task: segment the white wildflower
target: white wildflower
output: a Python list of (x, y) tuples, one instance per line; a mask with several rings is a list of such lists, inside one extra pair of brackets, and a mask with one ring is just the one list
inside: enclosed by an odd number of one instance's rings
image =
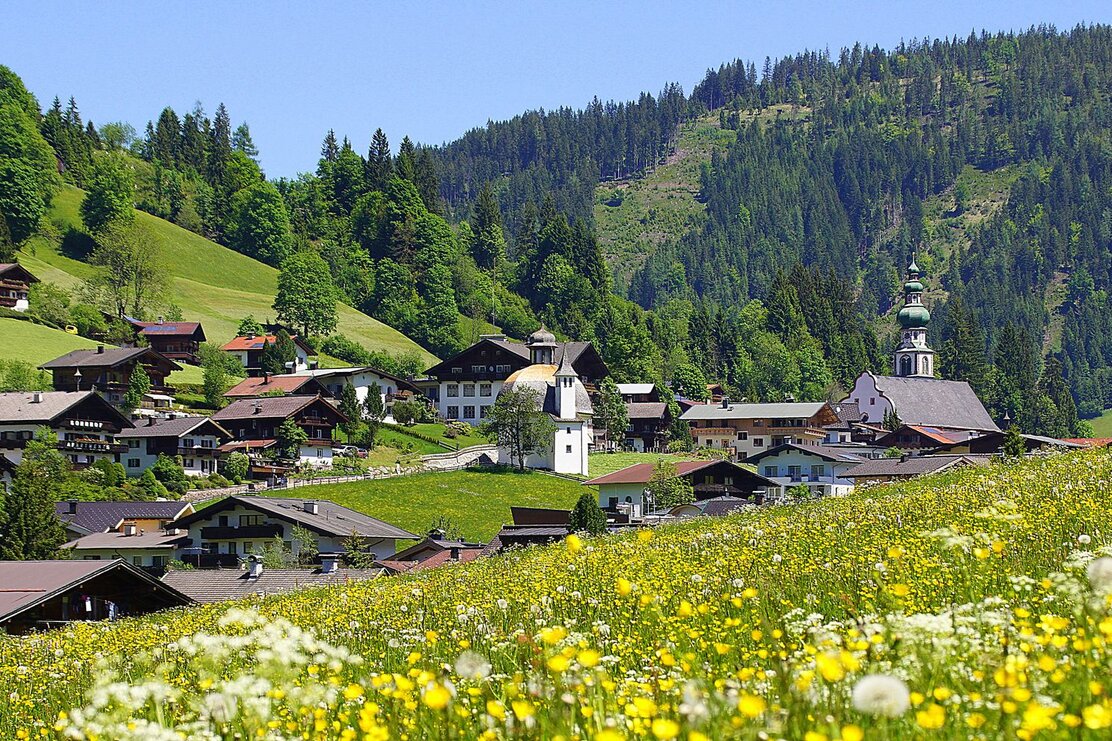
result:
[(468, 679), (481, 680), (487, 678), (491, 673), (492, 667), (485, 657), (473, 651), (463, 651), (457, 658), (454, 665), (454, 669), (457, 675), (463, 678)]
[(1112, 592), (1112, 558), (1105, 557), (1094, 560), (1088, 565), (1087, 572), (1087, 576), (1094, 591), (1102, 595), (1106, 595)]
[(1089, 535), (1082, 533), (1077, 538), (1078, 543), (1082, 545), (1087, 545), (1091, 543), (1091, 538)]
[(888, 675), (873, 674), (864, 677), (858, 681), (853, 690), (852, 697), (854, 706), (857, 711), (868, 715), (895, 718), (905, 713), (910, 706), (910, 697), (908, 688), (902, 680)]

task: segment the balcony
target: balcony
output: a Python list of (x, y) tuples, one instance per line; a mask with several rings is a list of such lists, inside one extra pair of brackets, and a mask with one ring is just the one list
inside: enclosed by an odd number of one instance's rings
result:
[(320, 417), (310, 416), (306, 416), (297, 420), (299, 426), (311, 426), (332, 427), (335, 425), (334, 421)]
[(199, 457), (213, 457), (217, 456), (219, 451), (213, 447), (202, 447), (198, 446), (192, 447), (186, 447), (180, 446), (176, 448), (176, 455)]
[(234, 569), (239, 568), (240, 564), (240, 556), (236, 554), (216, 554), (202, 553), (200, 554), (186, 554), (182, 556), (182, 561), (187, 564), (202, 569), (229, 568)]
[(56, 446), (58, 450), (66, 452), (103, 453), (120, 454), (128, 451), (127, 445), (104, 441), (92, 440), (59, 440)]
[(227, 540), (250, 539), (267, 539), (272, 538), (276, 535), (281, 536), (285, 530), (281, 524), (272, 524), (268, 525), (240, 526), (210, 526), (201, 528), (201, 540)]

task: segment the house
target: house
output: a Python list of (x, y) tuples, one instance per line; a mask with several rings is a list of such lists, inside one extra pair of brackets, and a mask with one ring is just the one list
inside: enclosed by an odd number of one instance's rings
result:
[(310, 395), (333, 396), (316, 378), (311, 376), (292, 374), (273, 375), (265, 373), (261, 375), (248, 377), (225, 392), (224, 396), (229, 399), (254, 398), (266, 396), (289, 395)]
[(503, 525), (500, 531), (483, 549), (482, 555), (492, 555), (511, 548), (550, 543), (564, 538), (569, 534), (570, 510), (513, 506), (511, 509), (512, 523)]
[(356, 397), (362, 407), (372, 386), (377, 385), (385, 414), (390, 417), (390, 408), (395, 400), (412, 398), (421, 392), (415, 384), (407, 380), (370, 366), (344, 368), (312, 369), (298, 372), (297, 377), (313, 377), (323, 386), (332, 397), (339, 399), (345, 386), (353, 386)]
[(71, 501), (56, 502), (55, 511), (71, 538), (75, 538), (92, 533), (123, 532), (126, 525), (131, 525), (142, 531), (153, 531), (167, 528), (171, 522), (194, 512), (192, 503), (180, 501)]
[(698, 404), (690, 407), (680, 418), (688, 423), (696, 446), (727, 450), (734, 460), (742, 460), (767, 449), (788, 442), (804, 445), (818, 444), (827, 437), (826, 426), (838, 422), (838, 418), (828, 402), (739, 403), (734, 405), (727, 397), (717, 404)]
[(321, 566), (310, 569), (285, 568), (281, 569), (264, 569), (260, 560), (250, 563), (248, 569), (192, 570), (172, 570), (163, 575), (163, 583), (186, 595), (198, 603), (212, 603), (293, 592), (301, 589), (328, 586), (336, 586), (373, 579), (385, 574), (385, 570), (380, 568), (355, 569), (338, 566), (336, 558), (323, 557)]
[(639, 403), (660, 402), (660, 394), (655, 384), (651, 383), (620, 383), (616, 384), (623, 401), (627, 403)]
[(875, 442), (877, 446), (886, 449), (894, 447), (903, 450), (928, 450), (962, 441), (975, 434), (970, 431), (946, 430), (922, 425), (902, 424), (898, 428), (878, 437)]
[(185, 416), (168, 419), (151, 418), (117, 436), (119, 442), (127, 446), (127, 452), (120, 458), (129, 476), (137, 476), (154, 464), (160, 454), (180, 458), (186, 475), (193, 476), (203, 476), (216, 472), (220, 446), (230, 441), (233, 436), (217, 422), (206, 416)]
[(665, 452), (669, 443), (672, 418), (666, 402), (626, 402), (628, 424), (624, 444), (625, 448), (640, 452)]
[(835, 422), (825, 425), (826, 435), (822, 444), (848, 444), (854, 442), (854, 434), (857, 429), (856, 425), (861, 421), (861, 413), (857, 404), (852, 401), (831, 402), (831, 408), (837, 418)]
[[(588, 454), (593, 442), (593, 408), (587, 390), (574, 369), (571, 350), (565, 347), (558, 367), (551, 363), (555, 353), (555, 338), (552, 334), (537, 332), (532, 335), (530, 347), (534, 363), (511, 374), (502, 385), (499, 395), (523, 389), (529, 389), (535, 392), (538, 411), (550, 416), (555, 424), (553, 438), (544, 449), (528, 454), (524, 463), (529, 468), (543, 469), (566, 474), (588, 475)], [(509, 447), (499, 444), (499, 461), (505, 463), (514, 463)]]
[(128, 317), (123, 318), (133, 330), (137, 340), (145, 340), (150, 348), (170, 359), (194, 365), (200, 365), (199, 351), (200, 343), (207, 341), (202, 325), (198, 322), (166, 321), (160, 315), (155, 322), (148, 322)]
[(53, 388), (58, 391), (77, 391), (94, 390), (103, 395), (113, 404), (119, 405), (128, 389), (131, 377), (136, 367), (141, 366), (146, 372), (150, 380), (150, 391), (172, 395), (174, 391), (165, 381), (171, 372), (183, 369), (180, 365), (148, 347), (107, 349), (102, 343), (94, 350), (76, 350), (43, 364), (39, 368), (53, 372)]
[(117, 461), (126, 448), (115, 439), (119, 432), (132, 428), (132, 422), (118, 410), (93, 391), (0, 392), (0, 456), (7, 458), (14, 465), (22, 460), (23, 450), (39, 428), (46, 427), (58, 437), (57, 449), (64, 454), (75, 468), (85, 467), (99, 460)]
[(332, 465), (332, 438), (335, 427), (347, 418), (321, 396), (302, 396), (298, 395), (249, 399), (238, 399), (210, 417), (235, 439), (219, 448), (222, 453), (244, 450), (265, 450), (275, 447), (277, 430), (288, 419), (292, 419), (306, 434), (308, 439), (300, 448), (298, 462), (309, 465), (325, 467)]
[(74, 560), (104, 560), (123, 559), (135, 566), (159, 573), (175, 558), (181, 549), (189, 545), (189, 539), (183, 532), (174, 529), (166, 530), (161, 529), (145, 530), (133, 524), (125, 524), (120, 529), (107, 532), (94, 532), (66, 543), (63, 548), (68, 550)]
[(168, 608), (193, 604), (190, 598), (144, 571), (121, 559), (106, 561), (65, 560), (47, 561), (0, 561), (0, 628), (13, 635), (56, 627), (75, 621), (110, 620), (118, 617), (142, 615)]
[(748, 458), (745, 462), (756, 467), (757, 471), (766, 478), (774, 480), (779, 484), (781, 495), (794, 486), (806, 486), (814, 496), (842, 495), (851, 492), (855, 483), (844, 476), (846, 471), (865, 461), (863, 457), (847, 450), (818, 445), (801, 445), (793, 443), (784, 443)]
[(923, 285), (918, 267), (912, 259), (904, 286), (906, 303), (897, 315), (901, 330), (901, 340), (893, 354), (894, 377), (864, 372), (857, 378), (846, 402), (857, 403), (862, 421), (881, 425), (894, 415), (903, 424), (933, 428), (944, 431), (995, 432), (1000, 430), (967, 382), (942, 380), (934, 377), (934, 351), (927, 345), (927, 329), (931, 316), (922, 302)]
[(346, 541), (353, 536), (360, 538), (367, 553), (376, 559), (385, 559), (397, 553), (397, 540), (417, 540), (418, 536), (384, 522), (326, 500), (311, 500), (246, 496), (232, 496), (176, 521), (173, 526), (188, 532), (193, 552), (184, 554), (183, 561), (205, 568), (217, 567), (236, 568), (242, 556), (259, 552), (277, 537), (296, 554), (301, 545), (292, 538), (293, 527), (303, 528), (315, 536), (318, 553), (344, 552)]
[[(266, 344), (275, 345), (277, 338), (275, 334), (252, 335), (238, 336), (222, 346), (222, 350), (234, 356), (243, 366), (248, 376), (259, 376), (263, 374), (261, 364), (263, 350)], [(291, 335), (295, 350), (295, 359), (292, 363), (292, 367), (288, 367), (289, 372), (296, 372), (308, 369), (309, 365), (309, 357), (317, 354), (306, 342), (295, 335)]]
[(424, 392), (435, 404), (439, 415), (446, 420), (462, 420), (476, 425), (481, 421), (511, 375), (529, 366), (540, 363), (554, 366), (563, 362), (563, 352), (569, 352), (571, 365), (589, 393), (595, 393), (601, 380), (610, 373), (591, 342), (570, 342), (558, 347), (553, 335), (542, 327), (527, 338), (524, 344), (507, 340), (504, 335), (483, 335), (479, 342), (453, 357), (434, 366), (427, 371), (430, 381)]
[(404, 573), (423, 570), (451, 563), (469, 562), (482, 555), (486, 545), (481, 543), (470, 543), (459, 540), (449, 540), (442, 530), (432, 530), (419, 542), (377, 563), (392, 573)]
[[(1004, 448), (1005, 432), (993, 432), (982, 435), (967, 438), (952, 443), (939, 445), (930, 454), (987, 454), (1002, 453)], [(1028, 453), (1038, 451), (1061, 451), (1087, 447), (1076, 441), (1059, 439), (1045, 436), (1022, 434), (1021, 438)]]
[(12, 309), (21, 312), (27, 311), (29, 307), (29, 295), (30, 285), (40, 281), (25, 268), (17, 263), (0, 263), (0, 307)]
[(942, 472), (953, 468), (965, 466), (988, 466), (993, 456), (957, 454), (955, 455), (928, 455), (898, 458), (886, 458), (866, 461), (846, 471), (843, 476), (858, 485), (882, 483), (911, 479), (923, 475)]
[[(677, 476), (687, 480), (692, 486), (696, 500), (709, 499), (722, 496), (729, 496), (757, 503), (762, 502), (766, 496), (779, 490), (779, 483), (728, 460), (695, 460), (675, 462)], [(656, 467), (654, 463), (640, 463), (584, 482), (584, 486), (594, 486), (598, 488), (600, 506), (610, 512), (617, 512), (620, 505), (628, 505), (632, 519), (655, 510), (655, 502), (646, 501), (646, 488), (652, 477)]]

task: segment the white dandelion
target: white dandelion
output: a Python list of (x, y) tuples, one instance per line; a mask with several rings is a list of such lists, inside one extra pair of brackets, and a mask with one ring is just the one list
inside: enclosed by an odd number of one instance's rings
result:
[(887, 675), (872, 674), (861, 678), (854, 687), (852, 695), (854, 707), (860, 712), (868, 715), (895, 718), (905, 713), (910, 706), (909, 690), (903, 680)]

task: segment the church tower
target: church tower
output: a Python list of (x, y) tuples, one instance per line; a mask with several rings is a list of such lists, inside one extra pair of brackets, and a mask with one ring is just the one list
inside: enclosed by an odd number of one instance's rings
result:
[(557, 412), (559, 419), (564, 420), (576, 419), (577, 414), (576, 385), (578, 379), (578, 375), (572, 366), (570, 360), (570, 353), (566, 343), (565, 343), (560, 364), (555, 373), (555, 381), (556, 385), (555, 398)]
[(902, 377), (934, 377), (934, 351), (930, 349), (927, 343), (927, 329), (930, 319), (930, 313), (922, 302), (924, 286), (919, 277), (920, 271), (913, 258), (907, 270), (907, 279), (904, 285), (905, 302), (897, 317), (901, 327), (901, 340), (894, 353), (895, 375)]

